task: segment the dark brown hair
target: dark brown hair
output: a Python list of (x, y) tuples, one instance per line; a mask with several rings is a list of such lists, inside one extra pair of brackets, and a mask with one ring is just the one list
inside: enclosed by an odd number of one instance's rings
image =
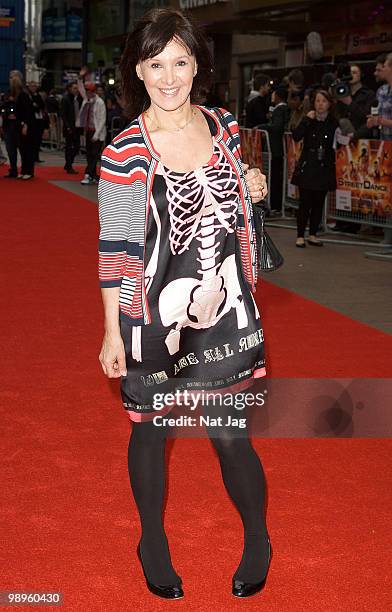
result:
[(305, 78), (303, 72), (299, 69), (292, 69), (287, 76), (289, 82), (292, 82), (296, 87), (301, 88), (304, 86), (304, 82)]
[(314, 111), (315, 107), (315, 103), (316, 97), (319, 93), (320, 94), (329, 102), (329, 113), (334, 113), (335, 109), (335, 101), (334, 99), (329, 92), (323, 89), (316, 89), (313, 94), (311, 102), (311, 107)]
[(337, 101), (328, 91), (322, 88), (320, 88), (315, 90), (311, 100), (311, 109), (315, 111), (315, 102), (317, 94), (321, 94), (330, 104), (328, 112), (328, 116), (333, 118), (339, 121), (340, 117), (336, 107)]
[(385, 62), (387, 57), (387, 53), (383, 53), (376, 57), (375, 62), (376, 66), (378, 64), (382, 64), (382, 66)]
[(149, 106), (150, 100), (143, 81), (138, 78), (136, 71), (136, 65), (140, 62), (159, 55), (171, 40), (176, 39), (185, 46), (190, 54), (194, 56), (197, 64), (197, 73), (194, 79), (190, 94), (191, 102), (198, 101), (202, 89), (209, 89), (212, 79), (213, 68), (211, 55), (204, 35), (195, 23), (182, 12), (171, 8), (159, 8), (148, 11), (137, 23), (133, 31), (128, 34), (124, 50), (120, 62), (120, 69), (122, 80), (122, 90), (127, 112), (130, 119), (135, 118)]

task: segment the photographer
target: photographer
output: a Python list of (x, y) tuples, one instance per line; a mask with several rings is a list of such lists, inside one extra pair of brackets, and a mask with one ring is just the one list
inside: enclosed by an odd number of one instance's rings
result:
[(369, 114), (371, 106), (376, 102), (376, 96), (374, 91), (364, 86), (362, 80), (363, 82), (364, 75), (360, 66), (356, 64), (351, 64), (350, 68), (352, 77), (350, 83), (352, 104), (353, 102), (365, 115)]
[(374, 92), (362, 85), (362, 72), (360, 67), (357, 65), (340, 64), (338, 68), (337, 73), (337, 79), (331, 87), (331, 93), (336, 100), (336, 114), (338, 119), (348, 119), (352, 124), (356, 132), (356, 137), (370, 137), (366, 128), (367, 115), (370, 113), (370, 109), (376, 98)]

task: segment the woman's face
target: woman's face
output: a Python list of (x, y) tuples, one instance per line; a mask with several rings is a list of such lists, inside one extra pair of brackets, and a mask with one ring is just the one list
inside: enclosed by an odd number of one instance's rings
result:
[(322, 94), (318, 93), (316, 96), (314, 104), (316, 112), (317, 113), (321, 114), (329, 111), (330, 105), (327, 99)]
[(163, 110), (172, 111), (177, 109), (185, 103), (189, 96), (192, 86), (194, 77), (197, 71), (197, 66), (194, 56), (190, 55), (185, 47), (174, 39), (169, 42), (161, 53), (154, 57), (141, 62), (136, 67), (137, 76), (142, 79), (152, 103), (156, 105)]

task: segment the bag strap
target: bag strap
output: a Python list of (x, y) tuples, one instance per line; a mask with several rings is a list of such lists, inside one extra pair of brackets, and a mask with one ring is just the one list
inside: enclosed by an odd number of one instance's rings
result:
[(221, 122), (225, 128), (231, 138), (234, 139), (234, 137), (231, 131), (228, 123), (224, 115), (219, 107), (214, 107), (215, 112), (217, 113), (221, 120)]

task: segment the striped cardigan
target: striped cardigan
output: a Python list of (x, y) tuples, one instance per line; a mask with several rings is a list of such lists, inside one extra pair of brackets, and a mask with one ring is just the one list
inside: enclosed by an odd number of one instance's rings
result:
[[(160, 158), (152, 143), (147, 130), (143, 114), (134, 119), (104, 150), (101, 159), (101, 171), (98, 190), (100, 232), (99, 237), (99, 278), (100, 288), (120, 286), (119, 305), (120, 319), (132, 326), (142, 326), (151, 323), (144, 274), (145, 235), (150, 204), (150, 199), (154, 175)], [(231, 136), (226, 131), (214, 109), (198, 106), (202, 112), (216, 123), (217, 132), (215, 136), (216, 141), (228, 158), (238, 177), (240, 189), (240, 197), (236, 230), (239, 242), (244, 273), (251, 290), (255, 292), (257, 279), (257, 262), (256, 239), (251, 198), (249, 194), (241, 162), (241, 152), (238, 125), (232, 114), (225, 110), (221, 109), (230, 128)]]

